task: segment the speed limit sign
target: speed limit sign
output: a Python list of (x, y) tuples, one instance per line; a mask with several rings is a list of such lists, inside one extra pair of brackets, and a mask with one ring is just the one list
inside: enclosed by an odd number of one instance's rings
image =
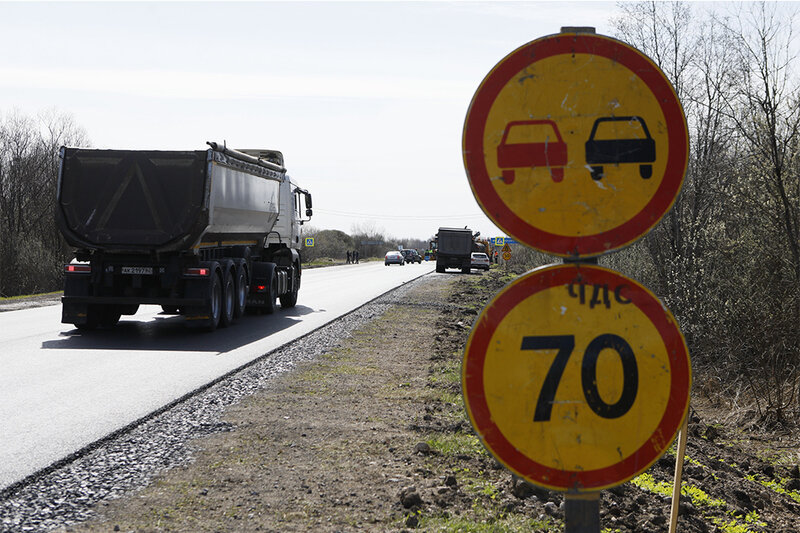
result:
[(486, 448), (506, 467), (530, 482), (556, 490), (569, 491), (594, 491), (623, 483), (647, 469), (666, 450), (674, 438), (688, 408), (692, 372), (687, 347), (673, 316), (650, 291), (631, 279), (608, 269), (586, 264), (565, 264), (539, 268), (517, 279), (500, 291), (481, 313), (471, 333), (463, 356), (462, 379), (465, 403), (471, 422)]

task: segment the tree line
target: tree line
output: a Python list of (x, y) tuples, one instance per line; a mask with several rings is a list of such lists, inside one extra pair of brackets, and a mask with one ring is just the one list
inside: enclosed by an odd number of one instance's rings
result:
[(695, 391), (728, 401), (731, 407), (765, 423), (783, 423), (800, 414), (800, 89), (791, 6), (778, 3), (736, 4), (706, 4), (704, 8), (685, 2), (620, 3), (623, 15), (613, 22), (619, 38), (642, 50), (667, 74), (682, 102), (689, 126), (690, 156), (683, 189), (674, 206), (657, 227), (638, 243), (600, 261), (638, 278), (657, 293), (675, 315), (690, 347), (695, 373)]
[(89, 144), (85, 131), (68, 115), (51, 110), (32, 117), (13, 112), (0, 119), (0, 297), (60, 290), (62, 286), (61, 277), (64, 262), (69, 260), (69, 250), (54, 223), (54, 212), (59, 149), (62, 145), (85, 146)]
[(346, 262), (347, 253), (357, 250), (361, 259), (368, 258), (378, 258), (382, 259), (387, 251), (402, 248), (415, 248), (422, 254), (429, 247), (429, 243), (433, 236), (426, 240), (411, 237), (401, 238), (386, 235), (385, 231), (373, 223), (360, 223), (353, 226), (350, 234), (339, 230), (319, 229), (312, 226), (306, 226), (303, 231), (304, 237), (314, 237), (314, 247), (304, 247), (302, 255), (305, 262), (313, 262), (324, 258), (330, 259), (334, 262)]

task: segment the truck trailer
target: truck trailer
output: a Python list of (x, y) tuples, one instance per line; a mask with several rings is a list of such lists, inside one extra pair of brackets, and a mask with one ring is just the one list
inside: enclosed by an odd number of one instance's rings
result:
[(457, 268), (461, 269), (462, 273), (470, 273), (471, 265), (471, 253), (473, 250), (473, 236), (472, 231), (466, 228), (457, 228), (439, 227), (436, 237), (436, 272), (443, 273), (448, 268)]
[(164, 313), (184, 315), (187, 326), (211, 330), (229, 325), (247, 310), (274, 313), (278, 300), (284, 309), (296, 305), (301, 281), (302, 224), (312, 216), (311, 193), (297, 186), (286, 173), (281, 152), (272, 150), (234, 150), (210, 141), (208, 150), (180, 151), (107, 150), (61, 147), (55, 223), (74, 250), (74, 259), (65, 266), (64, 294), (62, 298), (62, 321), (83, 329), (114, 327), (121, 315), (134, 315), (142, 304), (160, 305)]

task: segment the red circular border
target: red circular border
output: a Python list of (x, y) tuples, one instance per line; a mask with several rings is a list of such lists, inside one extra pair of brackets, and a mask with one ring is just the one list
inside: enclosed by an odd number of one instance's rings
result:
[[(487, 449), (505, 465), (521, 477), (535, 484), (558, 490), (596, 490), (620, 484), (648, 468), (669, 447), (679, 429), (688, 408), (691, 382), (691, 366), (687, 347), (673, 316), (653, 294), (633, 280), (613, 271), (596, 266), (557, 265), (535, 270), (513, 282), (498, 293), (482, 312), (472, 330), (465, 351), (463, 366), (463, 396), (473, 426), (482, 438)], [(576, 471), (554, 469), (536, 462), (522, 453), (507, 440), (493, 420), (487, 403), (483, 382), (484, 367), (489, 343), (497, 327), (511, 310), (523, 300), (542, 290), (571, 283), (577, 280), (591, 284), (617, 283), (624, 282), (629, 288), (621, 293), (647, 316), (659, 332), (668, 352), (671, 378), (669, 399), (663, 415), (656, 429), (637, 451), (618, 463), (601, 469)]]
[[(541, 38), (522, 46), (501, 60), (485, 78), (474, 95), (466, 116), (463, 134), (463, 155), (467, 176), (474, 195), (486, 214), (502, 229), (519, 241), (544, 252), (566, 257), (583, 257), (597, 255), (618, 249), (634, 241), (648, 232), (672, 206), (682, 185), (688, 162), (688, 131), (682, 107), (672, 86), (659, 68), (646, 56), (623, 42), (603, 36), (580, 34), (561, 34)], [(623, 65), (635, 73), (648, 87), (659, 102), (666, 121), (669, 149), (663, 180), (651, 200), (635, 215), (615, 228), (597, 234), (575, 237), (559, 235), (536, 228), (511, 211), (495, 190), (486, 167), (483, 143), (484, 132), (489, 112), (499, 93), (516, 74), (534, 62), (556, 55), (577, 53), (590, 54), (608, 58)]]

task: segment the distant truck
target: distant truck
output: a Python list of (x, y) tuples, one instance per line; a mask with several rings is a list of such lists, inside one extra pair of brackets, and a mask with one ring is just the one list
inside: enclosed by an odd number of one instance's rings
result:
[(469, 273), (471, 266), (471, 253), (473, 250), (473, 236), (472, 231), (466, 228), (454, 228), (440, 227), (436, 236), (436, 271), (440, 273), (444, 272), (448, 268), (460, 268), (463, 273)]
[(296, 305), (301, 279), (301, 224), (312, 215), (311, 194), (294, 184), (284, 169), (282, 153), (270, 150), (235, 150), (209, 142), (209, 149), (200, 151), (155, 151), (103, 150), (61, 147), (55, 222), (69, 244), (74, 247), (74, 260), (65, 266), (64, 295), (62, 299), (62, 321), (83, 329), (114, 326), (122, 315), (134, 315), (142, 304), (160, 305), (165, 313), (183, 315), (188, 326), (210, 330), (229, 325), (247, 309), (273, 313), (278, 299), (284, 309)]

